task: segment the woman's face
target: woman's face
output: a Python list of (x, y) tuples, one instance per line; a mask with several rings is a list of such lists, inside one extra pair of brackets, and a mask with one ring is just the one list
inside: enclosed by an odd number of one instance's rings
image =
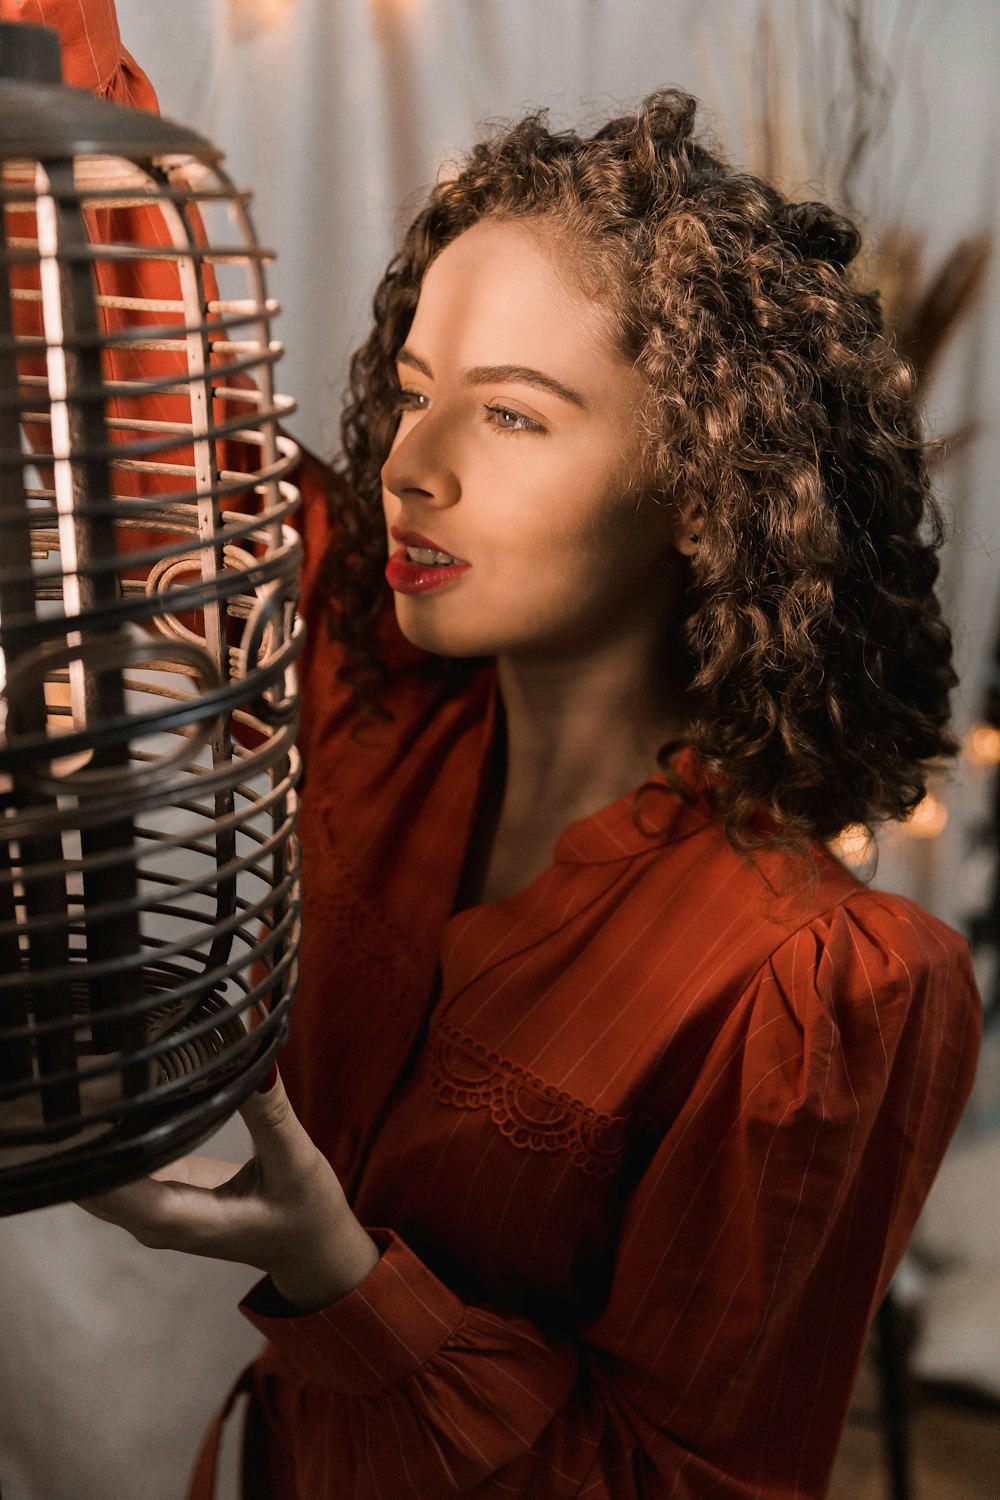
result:
[(632, 633), (648, 642), (659, 637), (676, 598), (676, 578), (668, 560), (680, 527), (676, 508), (630, 497), (629, 479), (642, 471), (644, 446), (637, 418), (646, 384), (610, 341), (598, 309), (573, 290), (529, 227), (488, 221), (472, 227), (443, 250), (425, 273), (413, 324), (396, 366), (402, 391), (400, 422), (381, 477), (390, 559), (387, 571), (402, 632), (417, 646), (445, 656), (500, 655), (542, 660), (575, 656)]

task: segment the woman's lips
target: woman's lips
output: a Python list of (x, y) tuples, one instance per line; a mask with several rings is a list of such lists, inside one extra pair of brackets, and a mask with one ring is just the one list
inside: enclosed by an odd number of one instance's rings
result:
[(415, 534), (406, 533), (407, 542), (400, 546), (391, 554), (385, 569), (386, 579), (394, 592), (405, 594), (421, 594), (441, 589), (456, 581), (472, 565), (458, 560), (450, 564), (434, 565), (411, 562), (407, 555), (407, 545), (438, 549), (434, 544), (423, 539), (416, 539)]
[(437, 542), (421, 534), (393, 525), (390, 529), (390, 535), (398, 542), (412, 549), (424, 549), (441, 553), (454, 559), (455, 563), (465, 561), (457, 556), (448, 548), (443, 547)]

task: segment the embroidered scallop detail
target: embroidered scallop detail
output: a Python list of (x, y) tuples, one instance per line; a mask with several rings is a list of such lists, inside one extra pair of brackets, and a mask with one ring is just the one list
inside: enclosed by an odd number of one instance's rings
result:
[(581, 1171), (597, 1179), (611, 1175), (619, 1168), (625, 1155), (627, 1117), (603, 1113), (546, 1083), (537, 1076), (441, 1021), (430, 1036), (425, 1053), (425, 1064), (431, 1088), (442, 1102), (463, 1110), (486, 1109), (503, 1136), (519, 1149), (537, 1152), (566, 1152)]

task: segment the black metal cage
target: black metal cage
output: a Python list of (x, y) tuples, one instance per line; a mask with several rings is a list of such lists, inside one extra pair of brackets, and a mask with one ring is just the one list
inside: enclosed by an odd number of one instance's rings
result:
[(0, 91), (0, 1209), (6, 1214), (97, 1191), (169, 1161), (205, 1137), (262, 1077), (282, 1042), (295, 981), (299, 898), (295, 821), (299, 536), (290, 520), (300, 500), (290, 478), (298, 451), (277, 425), (293, 403), (273, 393), (274, 313), (246, 203), (208, 142), (168, 121), (105, 103), (60, 83), (56, 34), (13, 23), (1, 30)]

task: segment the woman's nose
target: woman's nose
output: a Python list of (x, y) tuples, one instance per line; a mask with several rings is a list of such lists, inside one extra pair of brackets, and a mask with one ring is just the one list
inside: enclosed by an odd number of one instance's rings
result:
[(452, 505), (458, 500), (461, 489), (445, 424), (428, 411), (419, 415), (395, 441), (381, 470), (382, 486), (399, 499), (418, 498), (422, 503), (442, 507)]

